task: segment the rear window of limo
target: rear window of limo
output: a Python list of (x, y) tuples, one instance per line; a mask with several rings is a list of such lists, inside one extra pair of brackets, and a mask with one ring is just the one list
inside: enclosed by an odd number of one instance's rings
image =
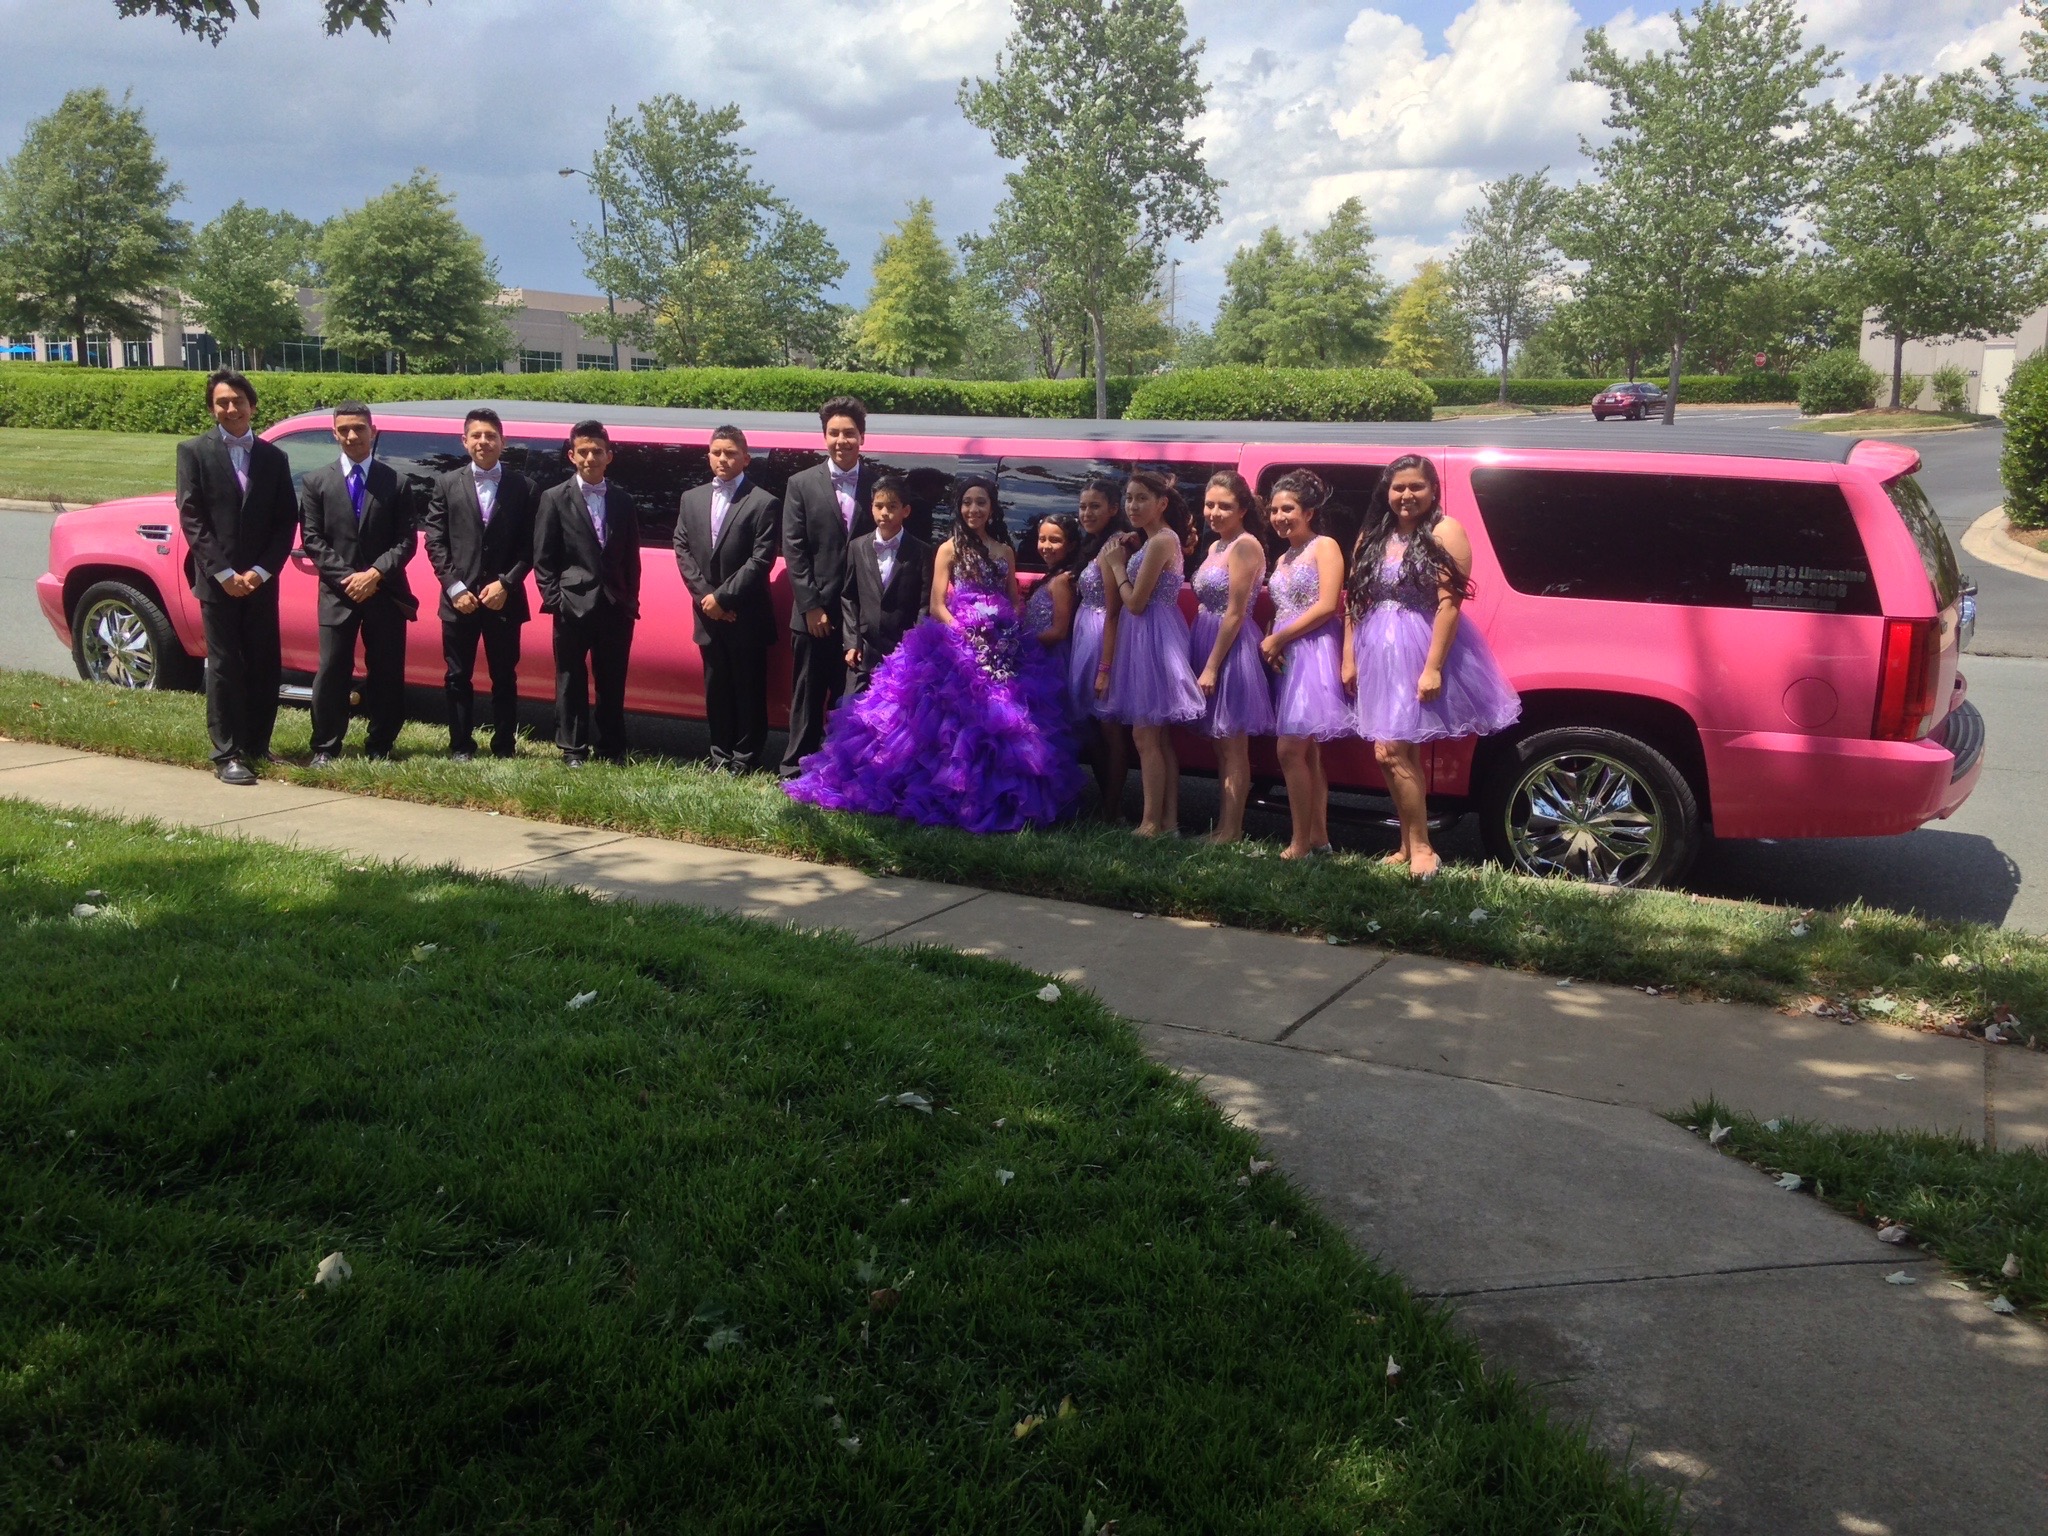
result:
[(1475, 470), (1471, 481), (1485, 528), (1510, 588), (1534, 596), (1742, 609), (1877, 615), (1881, 610), (1867, 555), (1842, 489), (1831, 483), (1668, 474), (1492, 467)]

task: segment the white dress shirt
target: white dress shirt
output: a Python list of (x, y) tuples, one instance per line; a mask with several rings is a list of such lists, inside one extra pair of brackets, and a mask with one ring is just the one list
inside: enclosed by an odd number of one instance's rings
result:
[(900, 528), (895, 537), (885, 541), (877, 535), (874, 546), (876, 553), (881, 585), (885, 590), (892, 577), (903, 535)]
[[(248, 487), (250, 454), (255, 440), (254, 432), (238, 437), (230, 436), (224, 429), (217, 426), (217, 432), (228, 448), (232, 466), (242, 493), (246, 496)], [(223, 587), (238, 574), (230, 566), (214, 573), (216, 579)], [(259, 578), (259, 584), (270, 579), (270, 572), (259, 566), (252, 566), (252, 570)]]
[(844, 524), (850, 529), (856, 513), (859, 471), (858, 466), (851, 470), (841, 470), (827, 463)]
[(600, 546), (606, 542), (606, 508), (608, 489), (608, 479), (594, 485), (584, 480), (580, 474), (575, 479)]
[[(503, 474), (502, 462), (486, 472), (471, 462), (470, 468), (483, 526), (487, 529), (494, 513), (496, 498)], [(466, 583), (459, 580), (449, 583), (446, 590), (450, 598), (458, 597), (468, 590)]]
[(714, 546), (719, 538), (723, 522), (736, 499), (744, 478), (742, 474), (726, 479), (715, 477), (712, 482), (712, 490), (710, 512), (710, 536)]

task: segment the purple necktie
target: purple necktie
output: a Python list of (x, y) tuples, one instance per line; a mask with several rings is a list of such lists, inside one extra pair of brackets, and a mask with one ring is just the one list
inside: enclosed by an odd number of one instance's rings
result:
[(359, 522), (362, 516), (364, 503), (364, 473), (359, 465), (350, 470), (347, 480), (347, 485), (354, 513)]

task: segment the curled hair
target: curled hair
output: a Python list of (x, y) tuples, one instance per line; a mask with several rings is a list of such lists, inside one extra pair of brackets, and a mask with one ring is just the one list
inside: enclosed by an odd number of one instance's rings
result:
[(1399, 524), (1390, 503), (1391, 484), (1398, 473), (1412, 469), (1420, 472), (1432, 491), (1432, 505), (1409, 540), (1402, 558), (1402, 575), (1427, 572), (1434, 587), (1448, 587), (1460, 603), (1470, 597), (1473, 585), (1444, 549), (1434, 532), (1443, 515), (1440, 478), (1432, 461), (1423, 455), (1407, 454), (1397, 458), (1384, 470), (1362, 521), (1347, 580), (1347, 602), (1354, 615), (1361, 615), (1370, 607), (1387, 545)]
[(243, 396), (253, 410), (257, 403), (256, 391), (248, 378), (238, 370), (225, 366), (214, 369), (208, 376), (206, 382), (206, 400), (210, 410), (216, 388), (224, 384)]
[(1187, 508), (1174, 478), (1163, 472), (1147, 469), (1133, 470), (1126, 484), (1126, 492), (1131, 484), (1142, 485), (1165, 502), (1164, 522), (1174, 533), (1181, 546), (1185, 549), (1191, 524)]
[(1102, 494), (1110, 509), (1110, 514), (1101, 529), (1092, 534), (1084, 534), (1082, 546), (1083, 558), (1079, 563), (1083, 567), (1095, 559), (1104, 545), (1132, 530), (1122, 509), (1122, 488), (1113, 478), (1096, 474), (1084, 482), (1077, 498), (1084, 497), (1091, 491)]
[(1045, 574), (1047, 579), (1063, 574), (1078, 572), (1093, 558), (1093, 552), (1085, 552), (1086, 541), (1077, 515), (1066, 511), (1056, 511), (1039, 518), (1037, 527), (1042, 529), (1047, 523), (1059, 527), (1067, 538), (1067, 554), (1057, 566), (1047, 566)]
[(1204, 492), (1219, 486), (1227, 490), (1241, 511), (1244, 529), (1255, 537), (1262, 546), (1269, 546), (1271, 541), (1269, 527), (1264, 506), (1247, 481), (1236, 470), (1220, 470), (1210, 476)]
[(1312, 535), (1322, 533), (1322, 512), (1329, 503), (1332, 493), (1331, 486), (1319, 475), (1309, 468), (1297, 468), (1284, 473), (1270, 488), (1269, 499), (1284, 492), (1293, 496), (1307, 516)]
[[(993, 561), (989, 548), (991, 543), (1009, 544), (997, 482), (987, 475), (973, 473), (962, 476), (955, 485), (953, 499), (953, 528), (950, 541), (957, 561), (963, 558), (978, 558), (984, 561)], [(991, 510), (985, 533), (976, 533), (965, 521), (961, 513), (966, 493), (977, 487), (985, 491), (989, 499)]]
[(843, 416), (851, 419), (864, 438), (867, 424), (867, 413), (864, 403), (856, 397), (841, 395), (827, 400), (819, 409), (821, 431), (827, 428), (833, 418)]

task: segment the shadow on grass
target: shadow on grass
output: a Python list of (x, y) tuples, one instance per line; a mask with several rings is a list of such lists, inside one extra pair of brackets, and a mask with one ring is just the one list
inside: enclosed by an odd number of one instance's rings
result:
[[(1042, 1003), (1024, 972), (943, 952), (879, 952), (736, 920), (635, 909), (435, 872), (414, 872), (0, 804), (0, 914), (17, 983), (0, 1004), (0, 1297), (0, 1501), (26, 1529), (595, 1529), (1080, 1530), (1090, 1514), (1124, 1531), (1640, 1532), (1666, 1528), (1662, 1504), (1537, 1412), (1393, 1280), (1374, 1271), (1278, 1176), (1241, 1180), (1256, 1144), (1140, 1053), (1127, 1027), (1081, 993)], [(333, 1289), (312, 1283), (321, 1257), (340, 1252), (354, 1273)]]

